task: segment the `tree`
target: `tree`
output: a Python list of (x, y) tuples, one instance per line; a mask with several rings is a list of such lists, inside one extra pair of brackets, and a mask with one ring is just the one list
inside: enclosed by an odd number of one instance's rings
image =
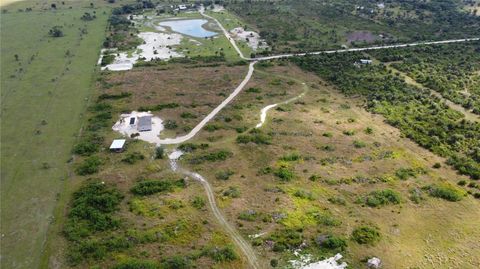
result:
[(57, 7), (55, 3), (52, 3), (51, 6), (52, 9), (56, 9)]
[(16, 61), (19, 61), (19, 55), (17, 54), (14, 55)]
[(64, 35), (62, 29), (61, 31), (61, 26), (56, 26), (52, 27), (49, 31), (49, 35), (53, 37), (63, 37)]

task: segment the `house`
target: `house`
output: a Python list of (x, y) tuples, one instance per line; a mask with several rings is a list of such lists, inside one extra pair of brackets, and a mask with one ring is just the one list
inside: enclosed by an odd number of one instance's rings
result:
[(186, 10), (187, 8), (187, 6), (182, 4), (183, 5), (179, 5), (178, 8), (180, 10)]
[(372, 60), (366, 59), (361, 59), (360, 62), (362, 64), (372, 64)]
[(126, 140), (124, 139), (114, 139), (109, 149), (114, 152), (122, 152), (124, 149), (125, 144)]
[(139, 132), (146, 131), (151, 131), (152, 129), (152, 116), (148, 115), (146, 116), (142, 116), (138, 117), (137, 124), (137, 129)]

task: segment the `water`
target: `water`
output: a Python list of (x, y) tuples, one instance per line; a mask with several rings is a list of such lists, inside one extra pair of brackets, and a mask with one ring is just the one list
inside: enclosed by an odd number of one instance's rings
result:
[(208, 22), (208, 21), (204, 19), (191, 19), (187, 20), (178, 20), (164, 21), (159, 23), (160, 26), (165, 26), (169, 27), (174, 31), (183, 34), (195, 37), (202, 38), (209, 37), (217, 35), (217, 33), (206, 30), (201, 26)]

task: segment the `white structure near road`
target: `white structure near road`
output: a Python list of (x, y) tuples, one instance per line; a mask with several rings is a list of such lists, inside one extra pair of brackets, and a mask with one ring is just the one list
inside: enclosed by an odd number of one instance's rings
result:
[(124, 139), (114, 139), (109, 149), (112, 151), (116, 152), (120, 152), (123, 151), (126, 140)]
[(118, 132), (126, 136), (133, 138), (142, 140), (151, 143), (158, 145), (160, 141), (159, 134), (164, 130), (163, 121), (158, 117), (154, 116), (149, 112), (141, 112), (133, 111), (128, 114), (122, 114), (119, 119), (112, 128), (113, 130)]

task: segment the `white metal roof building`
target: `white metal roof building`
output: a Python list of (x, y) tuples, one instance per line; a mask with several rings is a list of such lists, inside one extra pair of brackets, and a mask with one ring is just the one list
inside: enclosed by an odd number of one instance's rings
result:
[(124, 147), (126, 140), (124, 139), (114, 139), (110, 147), (110, 150), (115, 151), (122, 151)]

